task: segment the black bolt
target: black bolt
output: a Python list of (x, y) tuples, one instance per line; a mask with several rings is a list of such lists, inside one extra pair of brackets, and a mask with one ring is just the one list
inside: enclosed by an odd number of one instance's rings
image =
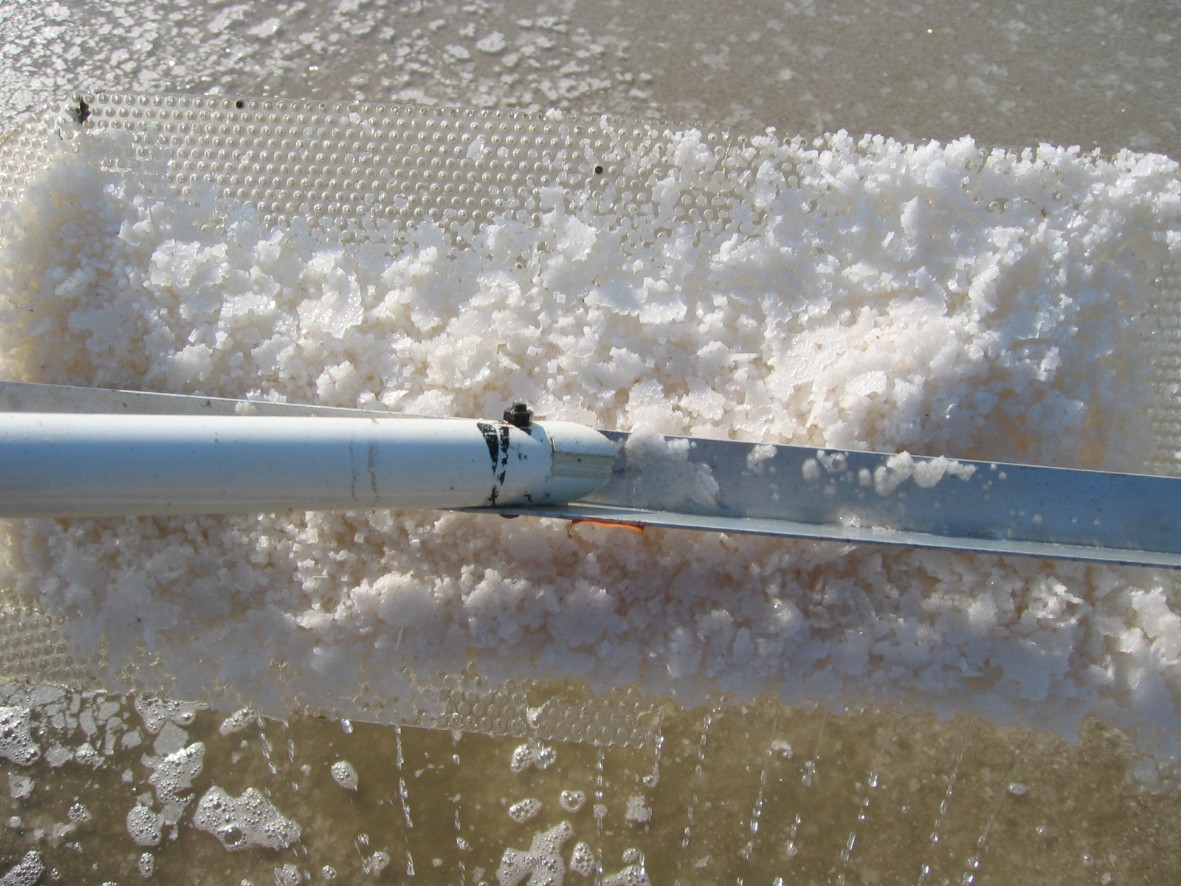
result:
[(522, 402), (512, 404), (509, 408), (504, 411), (503, 417), (506, 422), (520, 429), (526, 429), (531, 425), (533, 413), (526, 403)]

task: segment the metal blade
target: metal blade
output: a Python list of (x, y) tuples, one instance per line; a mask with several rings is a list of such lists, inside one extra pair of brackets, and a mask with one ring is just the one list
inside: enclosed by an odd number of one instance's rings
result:
[[(1088, 471), (980, 461), (949, 462), (945, 459), (779, 445), (770, 446), (712, 439), (665, 437), (638, 448), (630, 434), (603, 431), (621, 451), (610, 483), (582, 501), (554, 507), (502, 509), (504, 515), (548, 516), (567, 520), (768, 535), (1177, 568), (1181, 568), (1181, 478)], [(677, 485), (698, 493), (677, 498)]]

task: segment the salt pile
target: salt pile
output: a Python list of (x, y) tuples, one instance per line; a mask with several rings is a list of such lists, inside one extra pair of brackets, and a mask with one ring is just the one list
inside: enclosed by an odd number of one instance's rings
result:
[[(1155, 401), (1142, 321), (1181, 259), (1181, 186), (1174, 161), (1127, 153), (1106, 160), (1074, 149), (984, 150), (970, 140), (911, 146), (838, 134), (810, 143), (761, 137), (747, 147), (753, 199), (726, 209), (735, 221), (722, 235), (676, 222), (676, 206), (705, 177), (721, 174), (721, 152), (692, 129), (678, 134), (670, 174), (654, 184), (651, 206), (605, 218), (556, 187), (542, 191), (538, 219), (503, 217), (466, 236), (463, 247), (431, 221), (359, 242), (332, 242), (300, 225), (269, 227), (249, 204), (222, 216), (210, 191), (179, 198), (155, 161), (136, 160), (127, 173), (103, 161), (130, 149), (100, 132), (63, 146), (13, 210), (0, 262), (4, 291), (0, 355), (3, 377), (392, 409), (423, 414), (495, 416), (513, 399), (527, 399), (539, 414), (603, 427), (1126, 470), (1142, 469), (1154, 443), (1144, 413)], [(899, 700), (1002, 720), (1020, 716), (1069, 733), (1088, 714), (1143, 731), (1143, 747), (1165, 760), (1178, 754), (1181, 629), (1169, 572), (653, 530), (637, 533), (425, 511), (223, 518), (10, 523), (10, 581), (49, 612), (66, 616), (69, 639), (80, 656), (106, 644), (105, 685), (124, 689), (160, 684), (174, 695), (280, 714), (304, 703), (336, 711), (349, 699), (375, 713), (405, 690), (404, 674), (470, 670), (494, 681), (519, 676), (584, 679), (597, 688), (633, 684), (692, 703), (714, 689), (745, 699), (768, 691), (795, 705)], [(215, 831), (217, 811), (238, 800), (220, 795), (201, 800)], [(669, 494), (709, 495), (707, 484)]]

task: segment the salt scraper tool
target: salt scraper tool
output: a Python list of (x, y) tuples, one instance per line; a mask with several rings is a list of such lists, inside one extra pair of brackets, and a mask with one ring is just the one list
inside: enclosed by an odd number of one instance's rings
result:
[(0, 381), (0, 517), (190, 514), (405, 507), (426, 507), (621, 525), (769, 535), (1152, 566), (1181, 568), (1181, 478), (1091, 471), (893, 454), (598, 431), (567, 422), (533, 421), (527, 408), (516, 406), (496, 420), (418, 418), (363, 410)]

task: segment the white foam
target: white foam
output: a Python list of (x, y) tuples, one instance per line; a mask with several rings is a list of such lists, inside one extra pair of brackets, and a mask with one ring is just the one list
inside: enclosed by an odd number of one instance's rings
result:
[(248, 707), (237, 710), (225, 719), (219, 727), (219, 734), (224, 736), (242, 731), (251, 724), (260, 722), (258, 714), (254, 709)]
[(588, 878), (594, 874), (595, 868), (595, 855), (591, 847), (585, 841), (579, 841), (572, 847), (568, 869), (572, 872)]
[(647, 824), (651, 819), (652, 813), (645, 797), (641, 795), (633, 795), (628, 797), (624, 816), (627, 821), (638, 824)]
[(18, 765), (28, 765), (35, 761), (41, 753), (33, 738), (30, 729), (30, 710), (24, 707), (12, 706), (0, 706), (0, 757)]
[(559, 797), (559, 801), (562, 808), (569, 813), (576, 813), (582, 808), (586, 800), (586, 795), (584, 791), (578, 790), (563, 790)]
[(510, 761), (510, 768), (513, 773), (520, 773), (532, 767), (543, 771), (551, 766), (556, 759), (556, 752), (553, 746), (535, 740), (531, 740), (516, 747), (513, 751)]
[(163, 835), (163, 817), (146, 806), (138, 803), (128, 812), (126, 819), (127, 830), (135, 843), (140, 846), (150, 847), (159, 845)]
[(254, 846), (275, 850), (287, 848), (300, 838), (300, 828), (296, 823), (285, 817), (255, 787), (247, 788), (239, 797), (234, 797), (215, 784), (203, 795), (192, 820), (197, 828), (214, 835), (228, 851), (240, 851)]
[(44, 865), (41, 859), (40, 853), (35, 850), (29, 850), (21, 859), (0, 878), (0, 886), (34, 886), (39, 883), (45, 871)]
[(354, 766), (347, 761), (341, 760), (331, 764), (330, 769), (330, 773), (334, 781), (341, 787), (347, 790), (355, 791), (358, 790), (358, 774)]
[(172, 753), (154, 763), (154, 770), (147, 780), (155, 789), (157, 800), (162, 806), (161, 816), (164, 823), (175, 824), (192, 798), (183, 794), (191, 789), (193, 780), (203, 770), (205, 746), (203, 742), (196, 742)]
[(533, 836), (529, 850), (523, 851), (509, 848), (503, 854), (496, 875), (501, 886), (516, 886), (528, 878), (529, 883), (552, 883), (558, 886), (563, 882), (566, 868), (560, 853), (562, 845), (573, 836), (573, 829), (568, 822), (562, 822), (549, 830), (538, 832)]
[(533, 819), (542, 811), (542, 804), (537, 798), (526, 798), (510, 805), (508, 809), (508, 815), (514, 821), (520, 824)]

